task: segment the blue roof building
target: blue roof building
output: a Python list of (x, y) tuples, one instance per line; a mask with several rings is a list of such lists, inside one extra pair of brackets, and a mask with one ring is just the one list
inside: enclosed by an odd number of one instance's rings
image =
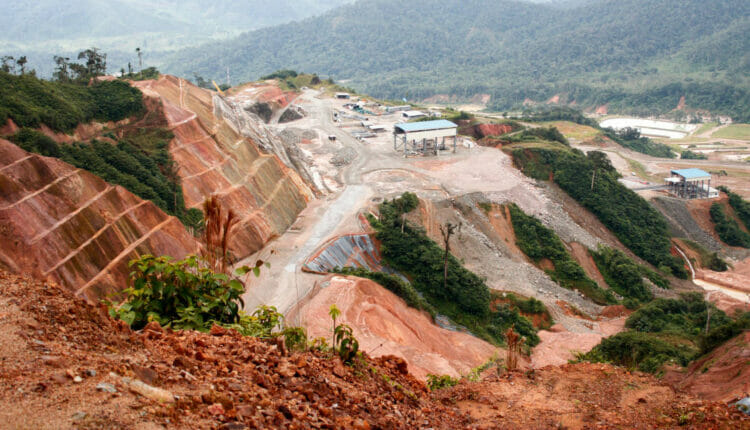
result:
[(718, 190), (710, 186), (711, 178), (711, 174), (700, 169), (696, 168), (689, 168), (685, 169), (679, 169), (671, 170), (671, 177), (665, 179), (668, 190), (673, 194), (679, 197), (687, 199), (708, 198), (716, 198), (720, 196)]
[(446, 138), (453, 138), (453, 152), (456, 153), (457, 139), (457, 129), (458, 125), (448, 120), (432, 120), (428, 121), (405, 123), (399, 123), (394, 125), (394, 150), (398, 151), (403, 148), (404, 156), (421, 153), (423, 155), (430, 153), (438, 156), (438, 151), (446, 149), (445, 142)]

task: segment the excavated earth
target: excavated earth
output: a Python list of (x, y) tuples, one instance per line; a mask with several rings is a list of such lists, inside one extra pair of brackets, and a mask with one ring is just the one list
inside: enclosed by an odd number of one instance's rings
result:
[[(176, 218), (168, 216), (150, 202), (143, 200), (118, 186), (111, 186), (96, 176), (58, 160), (27, 153), (8, 141), (0, 140), (0, 238), (0, 266), (21, 273), (30, 273), (42, 279), (52, 280), (94, 301), (123, 288), (127, 283), (128, 261), (144, 254), (169, 255), (178, 259), (198, 250), (198, 243)], [(216, 193), (224, 208), (233, 210), (239, 217), (230, 245), (231, 256), (240, 259), (258, 250), (289, 227), (316, 193), (298, 171), (310, 176), (293, 162), (288, 145), (253, 118), (238, 118), (234, 109), (221, 97), (176, 77), (164, 76), (157, 80), (135, 82), (135, 86), (142, 90), (148, 113), (141, 122), (133, 123), (126, 119), (116, 125), (124, 127), (163, 126), (168, 128), (176, 135), (168, 147), (182, 181), (186, 206), (199, 208), (208, 196)], [(72, 136), (51, 133), (58, 142), (97, 137), (106, 124), (79, 125)], [(284, 106), (289, 102), (270, 85), (255, 96)], [(10, 122), (3, 127), (4, 132), (12, 132), (16, 127)]]
[(690, 364), (689, 368), (672, 370), (665, 375), (664, 379), (681, 390), (685, 391), (702, 399), (713, 401), (728, 402), (738, 398), (746, 397), (750, 391), (750, 349), (748, 345), (750, 341), (750, 332), (745, 332), (720, 346), (710, 353)]
[(18, 273), (29, 273), (41, 279), (50, 279), (94, 301), (122, 288), (126, 284), (128, 271), (127, 262), (141, 254), (158, 253), (179, 258), (198, 249), (198, 243), (186, 230), (177, 218), (168, 216), (151, 202), (143, 200), (119, 186), (112, 186), (93, 174), (56, 159), (28, 153), (10, 142), (0, 139), (0, 233), (2, 240), (0, 247), (0, 265)]
[(224, 208), (233, 210), (241, 219), (235, 227), (230, 249), (237, 258), (242, 258), (258, 250), (271, 239), (282, 233), (291, 225), (313, 195), (309, 187), (294, 169), (284, 164), (276, 154), (260, 151), (262, 138), (254, 139), (244, 135), (232, 120), (232, 108), (219, 96), (193, 85), (186, 80), (170, 76), (163, 76), (159, 80), (135, 82), (136, 86), (147, 96), (161, 100), (169, 127), (176, 136), (169, 149), (172, 156), (179, 167), (187, 207), (199, 207), (208, 196), (216, 194)]
[[(300, 309), (299, 322), (306, 328), (310, 337), (331, 337), (331, 322), (328, 312), (333, 303), (342, 310), (339, 321), (352, 327), (362, 350), (375, 357), (394, 355), (404, 358), (408, 364), (409, 372), (419, 379), (425, 380), (428, 373), (457, 377), (484, 363), (494, 355), (504, 356), (504, 351), (469, 334), (438, 327), (428, 315), (410, 307), (399, 297), (370, 280), (353, 277), (334, 276)], [(297, 316), (293, 313), (288, 317), (295, 322)]]
[(408, 373), (404, 361), (395, 357), (367, 358), (350, 368), (336, 358), (322, 352), (287, 352), (279, 342), (250, 338), (216, 327), (208, 333), (170, 331), (153, 323), (137, 333), (108, 317), (103, 309), (94, 307), (55, 285), (0, 272), (0, 393), (3, 399), (0, 421), (6, 428), (210, 428), (233, 429), (258, 428), (340, 428), (344, 429), (411, 428), (469, 429), (474, 428), (634, 428), (674, 427), (681, 423), (696, 428), (749, 428), (748, 417), (725, 404), (699, 401), (689, 395), (681, 394), (649, 376), (599, 364), (564, 365), (525, 373), (505, 373), (499, 378), (488, 371), (481, 382), (464, 382), (451, 389), (430, 392)]

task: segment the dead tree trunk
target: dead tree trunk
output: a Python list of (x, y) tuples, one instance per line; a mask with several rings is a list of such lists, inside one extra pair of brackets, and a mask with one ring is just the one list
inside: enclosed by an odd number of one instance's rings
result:
[(460, 229), (461, 223), (457, 224), (453, 224), (449, 222), (444, 225), (440, 225), (440, 229), (442, 237), (443, 237), (445, 250), (444, 255), (444, 290), (447, 290), (448, 260), (450, 249), (450, 238), (454, 233), (456, 229)]

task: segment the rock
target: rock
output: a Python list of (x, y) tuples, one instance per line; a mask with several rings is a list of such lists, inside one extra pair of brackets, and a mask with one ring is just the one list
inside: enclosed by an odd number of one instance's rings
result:
[(83, 381), (83, 378), (80, 376), (76, 375), (73, 379), (73, 380), (75, 383), (79, 383)]
[(278, 121), (280, 124), (294, 121), (302, 118), (306, 115), (304, 111), (301, 107), (294, 105), (290, 106), (283, 112)]
[(287, 405), (282, 403), (278, 408), (278, 411), (282, 413), (286, 418), (290, 420), (294, 418), (294, 416), (292, 412)]
[(137, 365), (132, 365), (132, 369), (136, 377), (141, 380), (148, 384), (153, 384), (158, 378), (158, 374), (153, 369)]
[(117, 393), (117, 391), (116, 387), (112, 384), (104, 382), (100, 382), (102, 383), (97, 384), (96, 389), (99, 391), (110, 393)]
[(210, 334), (214, 336), (223, 336), (227, 334), (228, 334), (229, 330), (225, 329), (225, 328), (215, 324), (211, 327), (210, 332)]
[(68, 378), (67, 374), (63, 373), (57, 373), (52, 375), (51, 379), (55, 382), (60, 384), (64, 384), (68, 382)]
[(57, 356), (44, 355), (41, 357), (44, 364), (53, 367), (57, 368), (61, 368), (66, 367), (67, 363), (64, 358)]
[(249, 428), (244, 424), (240, 422), (229, 422), (231, 423), (226, 423), (218, 427), (219, 429), (220, 430), (243, 430)]
[(88, 415), (87, 413), (82, 411), (77, 411), (79, 412), (76, 412), (72, 415), (72, 419), (75, 421), (79, 421), (85, 419)]
[(97, 374), (96, 370), (92, 369), (89, 369), (85, 372), (88, 377), (93, 377), (97, 375)]
[(347, 375), (345, 374), (347, 373), (345, 368), (344, 367), (341, 363), (336, 363), (336, 364), (333, 369), (333, 373), (337, 376), (341, 378), (342, 378)]
[(140, 380), (123, 377), (120, 380), (133, 392), (156, 401), (166, 403), (174, 403), (175, 401), (174, 395), (168, 391), (146, 384)]
[(216, 416), (225, 414), (225, 412), (224, 408), (221, 403), (215, 403), (211, 405), (207, 408), (207, 409), (210, 414)]

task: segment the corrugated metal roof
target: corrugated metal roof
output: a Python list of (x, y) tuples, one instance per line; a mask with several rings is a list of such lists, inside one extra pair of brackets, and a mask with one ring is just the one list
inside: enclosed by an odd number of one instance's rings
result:
[(453, 128), (459, 127), (454, 123), (450, 121), (446, 120), (431, 120), (433, 121), (428, 121), (409, 123), (403, 123), (395, 124), (394, 129), (396, 130), (400, 130), (403, 132), (414, 132), (434, 130)]
[(686, 179), (693, 179), (707, 177), (712, 177), (709, 173), (697, 168), (689, 168), (687, 169), (671, 170), (671, 174), (676, 174), (685, 178)]

